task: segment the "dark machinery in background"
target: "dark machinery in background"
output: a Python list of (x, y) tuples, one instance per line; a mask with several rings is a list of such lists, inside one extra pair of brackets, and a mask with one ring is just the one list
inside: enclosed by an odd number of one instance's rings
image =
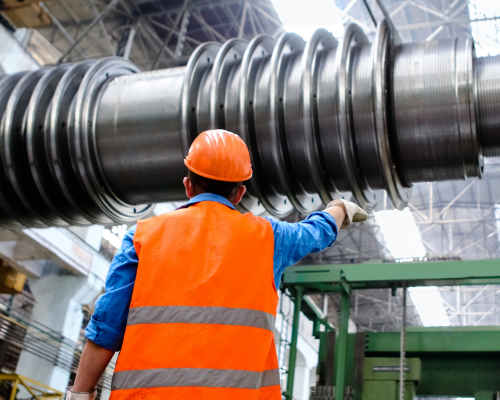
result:
[(122, 223), (133, 221), (150, 213), (153, 203), (185, 199), (181, 181), (186, 172), (182, 161), (195, 135), (208, 128), (224, 128), (239, 134), (249, 146), (255, 175), (248, 183), (249, 194), (241, 204), (242, 211), (267, 212), (282, 218), (294, 208), (304, 214), (312, 212), (336, 197), (351, 192), (361, 206), (371, 211), (377, 202), (377, 190), (385, 189), (397, 209), (408, 204), (412, 183), (481, 177), (484, 156), (500, 156), (500, 141), (496, 131), (500, 125), (500, 57), (475, 58), (472, 41), (463, 39), (392, 45), (387, 24), (382, 20), (372, 44), (357, 25), (349, 25), (340, 44), (329, 32), (319, 29), (307, 44), (297, 34), (285, 33), (278, 40), (262, 34), (249, 42), (234, 38), (223, 45), (205, 42), (192, 55), (187, 66), (141, 73), (132, 63), (120, 58), (87, 61), (3, 77), (0, 81), (0, 112), (2, 116), (0, 150), (0, 225), (10, 228)]

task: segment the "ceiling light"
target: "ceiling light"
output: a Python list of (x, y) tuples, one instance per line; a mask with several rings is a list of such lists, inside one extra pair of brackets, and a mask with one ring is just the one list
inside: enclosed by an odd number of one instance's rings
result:
[(402, 211), (397, 210), (379, 211), (374, 213), (375, 218), (377, 223), (380, 227), (387, 248), (396, 260), (405, 261), (413, 261), (417, 259), (423, 260), (426, 255), (426, 251), (422, 243), (419, 230), (416, 225), (412, 214), (407, 207)]
[(310, 39), (315, 30), (319, 28), (324, 28), (332, 32), (335, 37), (341, 37), (343, 34), (343, 26), (340, 19), (341, 12), (333, 0), (309, 0), (305, 2), (301, 0), (272, 0), (275, 9), (286, 31), (296, 33), (303, 37), (306, 41)]
[(500, 11), (498, 8), (498, 3), (494, 1), (474, 0), (469, 0), (469, 14), (471, 20), (494, 18), (498, 17), (498, 19), (493, 19), (477, 22), (471, 22), (471, 33), (475, 43), (476, 55), (479, 57), (500, 55)]
[(446, 309), (445, 309), (441, 295), (436, 287), (411, 287), (409, 291), (412, 301), (415, 306), (424, 326), (450, 326), (450, 320)]

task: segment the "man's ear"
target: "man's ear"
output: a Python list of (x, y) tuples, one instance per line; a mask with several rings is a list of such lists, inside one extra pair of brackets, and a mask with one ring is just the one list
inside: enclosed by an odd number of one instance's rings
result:
[(183, 182), (185, 189), (187, 197), (190, 199), (194, 197), (195, 197), (194, 194), (193, 186), (191, 180), (187, 177), (186, 176), (183, 180)]
[(239, 204), (243, 196), (246, 192), (246, 186), (242, 185), (238, 187), (238, 190), (235, 197), (233, 201), (230, 202), (234, 205), (235, 205)]

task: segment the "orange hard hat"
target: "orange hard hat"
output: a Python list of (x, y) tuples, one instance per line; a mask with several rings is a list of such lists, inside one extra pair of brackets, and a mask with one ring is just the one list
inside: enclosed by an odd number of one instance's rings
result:
[(252, 176), (252, 171), (249, 152), (247, 147), (243, 140), (237, 135), (231, 132), (220, 129), (203, 131), (193, 142), (185, 159), (184, 162), (188, 169), (197, 174), (204, 177), (215, 180), (233, 182), (239, 182), (249, 180)]

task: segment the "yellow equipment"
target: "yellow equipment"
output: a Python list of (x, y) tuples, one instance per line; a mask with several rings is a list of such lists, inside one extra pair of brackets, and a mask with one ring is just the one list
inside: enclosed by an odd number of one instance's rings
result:
[(52, 21), (50, 17), (37, 3), (27, 2), (21, 3), (14, 1), (7, 1), (7, 7), (1, 10), (0, 11), (7, 17), (10, 22), (18, 28), (26, 27), (27, 28), (36, 28), (51, 25)]
[(22, 292), (25, 284), (26, 276), (4, 262), (0, 260), (0, 293), (13, 294), (17, 294)]
[(33, 397), (37, 400), (62, 399), (63, 397), (63, 393), (46, 385), (24, 376), (16, 374), (0, 374), (0, 383), (5, 380), (8, 381), (12, 381), (12, 387), (11, 394), (9, 400), (15, 400), (17, 392), (18, 386), (20, 385), (24, 386)]

